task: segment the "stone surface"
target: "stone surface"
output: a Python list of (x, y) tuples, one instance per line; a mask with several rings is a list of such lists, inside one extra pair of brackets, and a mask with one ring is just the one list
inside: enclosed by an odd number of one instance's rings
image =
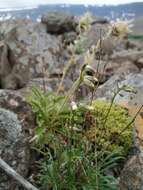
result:
[[(113, 92), (116, 92), (119, 86), (120, 87), (121, 87), (125, 85), (133, 89), (134, 89), (134, 91), (138, 92), (137, 94), (133, 94), (129, 92), (124, 92), (122, 91), (119, 96), (118, 94), (116, 97), (115, 102), (119, 103), (121, 101), (125, 101), (129, 102), (130, 100), (133, 96), (134, 95), (136, 96), (143, 88), (143, 75), (139, 73), (131, 73), (128, 75), (116, 75), (112, 76), (109, 80), (98, 88), (97, 93), (96, 92), (97, 97), (101, 98), (105, 98), (106, 99), (111, 100), (113, 96)], [(140, 102), (141, 100), (143, 98), (140, 98)], [(138, 101), (139, 101), (138, 97), (137, 100)], [(140, 95), (137, 96), (141, 96), (141, 93)], [(136, 99), (135, 97), (134, 100)], [(140, 103), (141, 105), (141, 102)]]
[(138, 59), (135, 63), (140, 69), (143, 69), (143, 54), (142, 57)]
[(142, 58), (143, 56), (143, 50), (140, 51), (136, 50), (127, 50), (121, 49), (123, 50), (119, 52), (115, 52), (111, 58), (113, 62), (114, 61), (119, 62), (130, 61), (134, 63), (138, 60)]
[(128, 161), (123, 170), (121, 173), (119, 185), (121, 190), (142, 190), (143, 188), (143, 152), (139, 153), (139, 154), (134, 156)]
[[(51, 72), (54, 72), (57, 68), (61, 68), (63, 63), (62, 50), (62, 38), (51, 35), (46, 33), (46, 28), (43, 24), (30, 22), (24, 22), (19, 23), (19, 20), (13, 21), (8, 21), (1, 23), (0, 33), (3, 33), (4, 39), (1, 45), (0, 54), (0, 68), (0, 72), (1, 84), (2, 88), (11, 89), (17, 89), (23, 87), (27, 83), (30, 78), (41, 77), (46, 70), (47, 77)], [(6, 27), (9, 22), (10, 26)], [(5, 72), (4, 74), (3, 69)]]
[[(1, 106), (0, 113), (0, 157), (5, 161), (14, 169), (23, 176), (27, 177), (29, 171), (31, 166), (31, 152), (29, 142), (30, 136), (32, 136), (32, 130), (35, 126), (35, 118), (32, 112), (31, 108), (19, 94), (15, 92), (11, 91), (0, 90), (0, 108)], [(20, 190), (14, 180), (13, 180), (9, 177), (0, 169), (0, 190), (13, 190), (17, 189)]]
[(74, 16), (71, 15), (66, 13), (58, 12), (48, 12), (44, 14), (43, 13), (41, 20), (42, 23), (46, 24), (47, 30), (48, 33), (57, 34), (66, 33), (64, 32), (76, 31), (76, 26), (77, 24), (75, 20)]
[(22, 129), (22, 128), (18, 119), (17, 120), (17, 115), (15, 114), (14, 113), (2, 108), (0, 108), (0, 133), (1, 131), (0, 136), (0, 151), (2, 152), (8, 147), (12, 147), (14, 143), (17, 143), (15, 142), (19, 139)]

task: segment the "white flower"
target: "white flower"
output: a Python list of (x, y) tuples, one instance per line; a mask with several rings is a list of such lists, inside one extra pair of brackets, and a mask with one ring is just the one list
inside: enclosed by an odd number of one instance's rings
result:
[(77, 110), (78, 109), (77, 105), (73, 100), (71, 103), (72, 110)]

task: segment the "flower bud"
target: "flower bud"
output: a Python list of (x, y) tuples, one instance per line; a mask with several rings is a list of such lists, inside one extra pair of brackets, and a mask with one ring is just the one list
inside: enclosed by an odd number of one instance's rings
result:
[(78, 109), (77, 105), (73, 100), (71, 103), (72, 110), (77, 110)]

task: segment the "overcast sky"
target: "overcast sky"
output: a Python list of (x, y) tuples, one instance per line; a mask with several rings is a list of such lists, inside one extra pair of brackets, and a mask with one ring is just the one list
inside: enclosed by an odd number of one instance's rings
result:
[(49, 4), (58, 3), (65, 3), (69, 4), (67, 3), (78, 4), (99, 4), (97, 5), (104, 4), (118, 4), (134, 2), (143, 2), (143, 0), (0, 0), (0, 8), (14, 7), (29, 6), (35, 6), (39, 4), (47, 4), (51, 3)]

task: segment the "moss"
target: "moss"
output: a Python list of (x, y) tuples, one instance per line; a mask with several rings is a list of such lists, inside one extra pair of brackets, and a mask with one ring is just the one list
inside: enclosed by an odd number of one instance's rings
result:
[(118, 106), (114, 104), (113, 105), (107, 118), (106, 123), (105, 121), (107, 114), (108, 111), (111, 103), (104, 101), (95, 100), (89, 110), (91, 110), (88, 114), (89, 119), (90, 121), (90, 125), (87, 121), (86, 128), (86, 135), (90, 141), (96, 141), (98, 148), (103, 149), (101, 148), (107, 147), (108, 150), (113, 151), (111, 150), (116, 150), (120, 151), (124, 154), (126, 154), (131, 146), (132, 144), (132, 126), (130, 126), (123, 132), (121, 131), (125, 129), (125, 127), (130, 123), (131, 119), (131, 118), (128, 114), (127, 110), (126, 110), (120, 106)]
[[(37, 117), (37, 121), (39, 126), (36, 130), (36, 135), (38, 135), (39, 144), (44, 146), (44, 143), (51, 142), (49, 135), (49, 133), (45, 133), (45, 128), (51, 131), (55, 130), (59, 132), (56, 137), (63, 139), (63, 143), (67, 138), (67, 133), (69, 134), (71, 131), (71, 129), (75, 129), (72, 132), (72, 139), (77, 139), (77, 144), (82, 137), (82, 136), (87, 137), (90, 142), (96, 143), (98, 149), (101, 150), (103, 149), (111, 151), (116, 150), (121, 151), (121, 153), (126, 154), (132, 144), (132, 126), (130, 126), (122, 133), (121, 133), (124, 129), (130, 122), (132, 118), (128, 114), (127, 110), (126, 110), (120, 106), (113, 104), (105, 124), (105, 120), (111, 103), (109, 102), (98, 100), (93, 101), (92, 106), (87, 106), (87, 104), (79, 104), (78, 108), (72, 112), (68, 104), (64, 106), (58, 114), (56, 110), (59, 109), (60, 105), (63, 104), (63, 97), (56, 97), (52, 94), (47, 94), (45, 97), (36, 90), (35, 91), (34, 102), (32, 97), (31, 104), (35, 113)], [(53, 143), (58, 141), (55, 141), (51, 138)], [(56, 116), (56, 121), (55, 118), (55, 113), (57, 113)], [(59, 134), (63, 134), (62, 138)]]

